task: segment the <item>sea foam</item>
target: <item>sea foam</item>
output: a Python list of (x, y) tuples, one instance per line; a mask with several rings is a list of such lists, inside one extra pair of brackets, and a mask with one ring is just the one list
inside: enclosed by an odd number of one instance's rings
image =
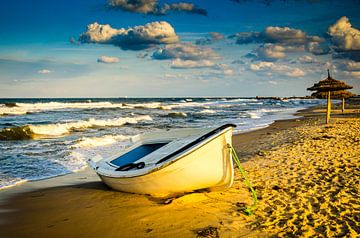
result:
[(130, 139), (131, 138), (130, 136), (118, 135), (104, 135), (106, 136), (98, 137), (84, 137), (78, 140), (78, 141), (74, 146), (73, 144), (72, 148), (89, 148), (93, 147), (106, 146), (117, 143), (117, 142), (121, 141), (125, 141)]
[(40, 125), (28, 125), (10, 128), (6, 128), (0, 131), (0, 140), (12, 140), (29, 139), (49, 137), (53, 137), (62, 136), (70, 133), (76, 130), (84, 130), (88, 128), (103, 127), (110, 127), (121, 126), (125, 124), (135, 124), (140, 121), (148, 120), (152, 120), (151, 116), (146, 115), (131, 118), (130, 117), (110, 119), (106, 119), (102, 120), (91, 118), (87, 120), (72, 122), (61, 123)]

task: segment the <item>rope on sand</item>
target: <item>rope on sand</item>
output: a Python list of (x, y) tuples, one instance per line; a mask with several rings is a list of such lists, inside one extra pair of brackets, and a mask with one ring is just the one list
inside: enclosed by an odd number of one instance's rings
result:
[(249, 216), (253, 214), (256, 209), (257, 203), (258, 202), (256, 193), (251, 184), (248, 178), (246, 173), (243, 168), (238, 157), (234, 148), (229, 144), (228, 143), (228, 148), (229, 148), (233, 159), (237, 165), (238, 168), (240, 173), (241, 173), (245, 180), (245, 181), (251, 192), (252, 193), (253, 203), (251, 206), (246, 206), (243, 210), (245, 214)]

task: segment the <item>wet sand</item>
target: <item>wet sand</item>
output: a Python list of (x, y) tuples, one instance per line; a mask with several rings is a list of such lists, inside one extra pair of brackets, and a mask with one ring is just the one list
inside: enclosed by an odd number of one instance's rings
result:
[(30, 182), (0, 192), (2, 203), (0, 207), (0, 237), (272, 237), (310, 237), (314, 236), (333, 237), (341, 236), (356, 237), (360, 232), (360, 197), (359, 193), (360, 169), (360, 111), (357, 106), (343, 114), (337, 110), (329, 125), (324, 125), (323, 109), (306, 110), (299, 119), (279, 121), (267, 128), (234, 136), (234, 145), (259, 198), (258, 206), (254, 215), (246, 216), (242, 210), (243, 203), (252, 204), (251, 195), (244, 184), (241, 176), (236, 171), (236, 181), (230, 189), (220, 192), (196, 192), (172, 199), (158, 199), (143, 195), (129, 194), (113, 191), (104, 185), (90, 169), (77, 173), (37, 182)]

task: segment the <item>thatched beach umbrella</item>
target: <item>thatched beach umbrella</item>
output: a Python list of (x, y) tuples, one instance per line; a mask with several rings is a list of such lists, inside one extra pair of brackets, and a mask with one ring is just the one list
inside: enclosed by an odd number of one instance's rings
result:
[[(331, 92), (331, 98), (334, 99), (341, 99), (345, 98), (346, 99), (357, 95), (348, 91), (342, 90), (341, 91), (337, 91)], [(314, 92), (311, 96), (316, 98), (323, 99), (327, 99), (328, 95), (328, 92)]]
[[(306, 89), (312, 91), (318, 91), (313, 96), (322, 95), (327, 92), (327, 108), (326, 123), (328, 124), (330, 120), (331, 108), (331, 92), (344, 90), (348, 89), (352, 89), (353, 87), (341, 81), (335, 79), (330, 76), (330, 73), (328, 69), (328, 76), (327, 78), (316, 83), (311, 87)], [(342, 97), (343, 102), (342, 104), (344, 109), (344, 97)]]

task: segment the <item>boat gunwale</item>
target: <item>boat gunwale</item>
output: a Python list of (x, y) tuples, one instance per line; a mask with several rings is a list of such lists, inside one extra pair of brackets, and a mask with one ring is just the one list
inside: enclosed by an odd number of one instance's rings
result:
[[(116, 176), (101, 173), (101, 171), (95, 170), (99, 175), (108, 178), (117, 178), (121, 179), (122, 178), (126, 179), (140, 177), (148, 175), (169, 166), (174, 163), (191, 153), (196, 149), (200, 148), (204, 146), (230, 130), (232, 130), (234, 126), (228, 126), (222, 130), (206, 139), (193, 146), (181, 153), (177, 156), (171, 160), (153, 168), (149, 170), (143, 172), (146, 172), (144, 173), (139, 174), (135, 175), (132, 175), (120, 174)], [(124, 171), (110, 171), (113, 172), (120, 173), (124, 173)]]

